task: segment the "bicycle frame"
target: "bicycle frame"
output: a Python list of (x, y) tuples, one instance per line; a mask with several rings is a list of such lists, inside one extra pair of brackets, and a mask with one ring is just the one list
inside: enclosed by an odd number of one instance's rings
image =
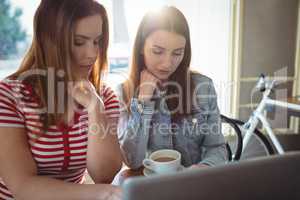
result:
[(255, 110), (250, 117), (243, 127), (246, 131), (245, 135), (243, 139), (243, 148), (242, 152), (243, 152), (245, 147), (248, 143), (253, 133), (259, 122), (261, 122), (266, 131), (279, 154), (283, 154), (284, 152), (282, 146), (275, 135), (272, 129), (270, 124), (266, 118), (263, 114), (265, 110), (267, 105), (277, 106), (285, 108), (287, 108), (295, 110), (300, 111), (300, 105), (285, 102), (271, 99), (269, 96), (271, 92), (274, 85), (275, 81), (273, 81), (268, 85), (264, 82), (264, 77), (261, 77), (263, 80), (260, 80), (259, 85), (263, 81), (263, 85), (268, 86), (264, 88), (265, 90), (263, 94), (263, 97), (257, 108)]

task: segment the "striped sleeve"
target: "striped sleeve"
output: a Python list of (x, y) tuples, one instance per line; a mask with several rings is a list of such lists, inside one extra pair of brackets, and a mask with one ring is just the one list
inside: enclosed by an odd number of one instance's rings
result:
[(110, 118), (119, 118), (120, 110), (119, 110), (120, 108), (118, 99), (115, 93), (111, 88), (107, 86), (103, 86), (102, 93), (101, 95), (103, 99), (105, 110), (106, 115)]
[(20, 102), (18, 96), (19, 96), (17, 91), (14, 91), (14, 87), (10, 84), (6, 82), (2, 81), (1, 83), (0, 81), (0, 127), (25, 127), (25, 119), (20, 107), (19, 108)]

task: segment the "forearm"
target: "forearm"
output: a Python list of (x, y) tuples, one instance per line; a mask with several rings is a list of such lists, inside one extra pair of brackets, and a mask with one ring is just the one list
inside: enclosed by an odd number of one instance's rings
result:
[(209, 112), (207, 124), (208, 124), (208, 130), (210, 131), (207, 131), (203, 145), (205, 147), (204, 151), (205, 150), (202, 161), (203, 163), (211, 165), (217, 165), (226, 163), (228, 158), (227, 153), (224, 136), (223, 137), (222, 130), (221, 121), (219, 109), (217, 103), (217, 96), (212, 82), (210, 81), (208, 92), (209, 96), (209, 109), (208, 107)]
[(95, 111), (89, 113), (89, 122), (88, 139), (87, 162), (87, 167), (90, 174), (95, 183), (111, 183), (115, 175), (121, 168), (122, 162), (122, 158), (116, 132), (116, 126), (117, 121), (115, 122), (106, 118), (105, 114)]
[(14, 195), (15, 199), (26, 200), (28, 199), (33, 200), (78, 200), (106, 200), (110, 199), (112, 200), (116, 198), (114, 196), (120, 194), (120, 189), (117, 187), (103, 184), (85, 185), (64, 182), (60, 180), (57, 180), (52, 178), (39, 176), (33, 176), (25, 179), (23, 184), (19, 188)]
[(122, 152), (126, 163), (130, 168), (138, 168), (142, 165), (142, 161), (145, 157), (149, 136), (149, 131), (152, 117), (153, 113), (153, 109), (154, 105), (151, 103), (147, 103), (142, 114), (136, 110), (137, 105), (131, 105), (131, 112), (129, 115), (128, 113), (124, 114), (124, 117), (121, 117), (119, 130), (120, 134), (120, 140)]
[(226, 163), (228, 159), (227, 151), (224, 137), (222, 133), (221, 132), (221, 124), (219, 118), (216, 116), (214, 120), (208, 122), (210, 128), (208, 129), (209, 131), (205, 133), (205, 138), (201, 146), (203, 147), (203, 154), (201, 163), (207, 164), (212, 166)]
[(148, 131), (142, 123), (143, 123), (144, 119), (140, 117), (138, 118), (131, 118), (128, 122), (129, 127), (125, 128), (121, 142), (121, 147), (123, 155), (125, 158), (125, 162), (128, 167), (133, 168), (139, 168), (141, 165), (142, 161), (144, 158), (147, 150), (148, 136)]

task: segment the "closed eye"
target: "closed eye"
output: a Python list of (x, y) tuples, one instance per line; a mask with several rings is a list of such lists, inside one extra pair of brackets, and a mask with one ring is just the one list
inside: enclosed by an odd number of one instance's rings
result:
[(159, 49), (152, 49), (152, 53), (157, 54), (155, 55), (159, 55), (163, 53), (163, 51)]
[(74, 43), (74, 45), (79, 46), (81, 46), (85, 44), (85, 41), (83, 40), (75, 40)]
[(182, 56), (184, 54), (184, 50), (176, 50), (178, 51), (174, 51), (172, 54), (176, 56)]
[(183, 52), (179, 52), (181, 53), (173, 53), (174, 56), (182, 56), (183, 54)]

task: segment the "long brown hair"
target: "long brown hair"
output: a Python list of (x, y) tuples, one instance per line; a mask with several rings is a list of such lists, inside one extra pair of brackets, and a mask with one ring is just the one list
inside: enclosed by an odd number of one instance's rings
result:
[[(141, 53), (143, 50), (146, 38), (155, 31), (160, 30), (164, 30), (176, 33), (183, 36), (186, 40), (186, 44), (184, 52), (184, 56), (181, 62), (175, 72), (169, 77), (169, 81), (177, 83), (182, 89), (182, 105), (177, 98), (171, 98), (167, 100), (167, 105), (170, 110), (176, 110), (179, 104), (180, 104), (178, 111), (172, 112), (172, 118), (177, 117), (183, 114), (186, 114), (190, 112), (190, 101), (189, 97), (188, 92), (193, 86), (190, 80), (190, 72), (189, 70), (191, 58), (191, 50), (190, 33), (187, 21), (181, 11), (174, 7), (170, 6), (163, 6), (160, 10), (152, 12), (148, 12), (143, 18), (139, 26), (136, 36), (134, 44), (131, 64), (130, 68), (129, 77), (123, 84), (124, 102), (128, 107), (131, 99), (133, 97), (139, 86), (140, 82), (140, 75), (142, 71), (145, 67), (144, 58)], [(168, 86), (167, 91), (167, 95), (179, 95), (179, 92), (176, 87)]]
[[(64, 112), (58, 112), (58, 101), (59, 95), (63, 95), (68, 98), (67, 87), (64, 88), (63, 94), (59, 94), (58, 89), (58, 84), (63, 82), (66, 87), (68, 82), (74, 80), (71, 68), (71, 49), (73, 41), (73, 32), (75, 24), (78, 20), (89, 16), (100, 15), (102, 19), (102, 41), (99, 45), (100, 49), (98, 58), (93, 67), (90, 80), (99, 92), (102, 72), (107, 71), (107, 52), (109, 37), (108, 17), (105, 8), (100, 4), (94, 0), (42, 0), (34, 16), (34, 31), (33, 40), (30, 49), (26, 54), (18, 70), (8, 78), (19, 79), (31, 85), (35, 92), (40, 99), (41, 106), (45, 108), (49, 108), (49, 104), (54, 105), (53, 112), (46, 109), (46, 112), (42, 113), (45, 129), (61, 119), (67, 107), (67, 98), (64, 99)], [(50, 91), (48, 80), (50, 73), (42, 76), (38, 72), (49, 70), (51, 67), (54, 71), (55, 85), (53, 94)], [(57, 76), (60, 71), (67, 72), (66, 75)], [(49, 94), (54, 95), (53, 102), (49, 101)], [(23, 75), (27, 73), (28, 75)]]

